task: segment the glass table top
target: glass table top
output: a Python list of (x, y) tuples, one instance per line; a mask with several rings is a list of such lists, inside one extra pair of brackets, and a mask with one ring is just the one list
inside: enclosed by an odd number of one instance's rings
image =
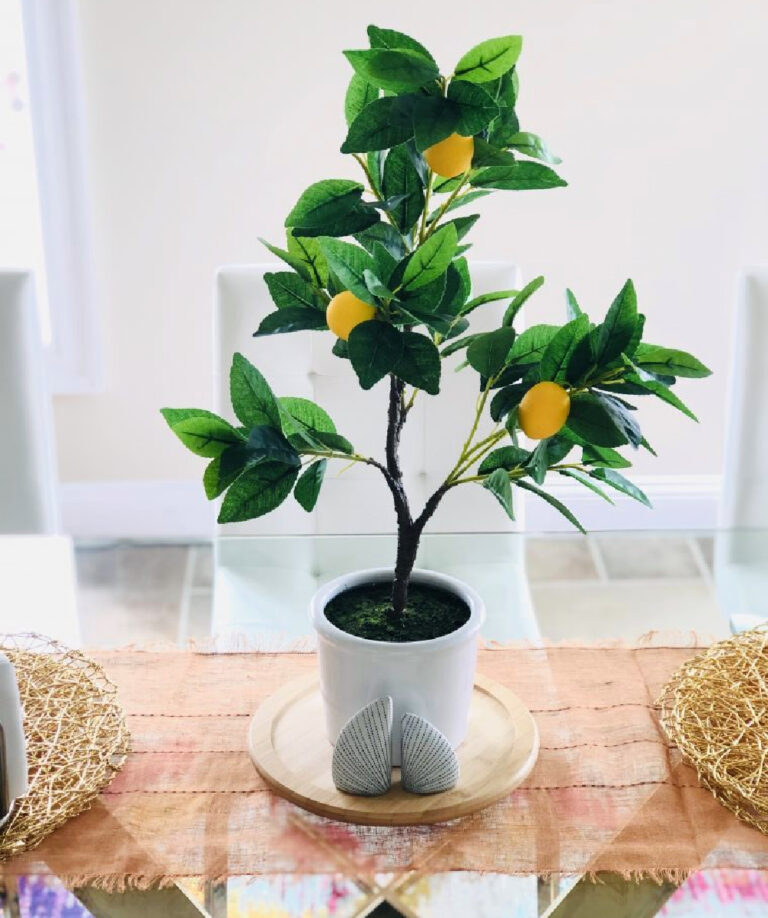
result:
[[(304, 535), (298, 536), (223, 537), (213, 544), (81, 543), (74, 546), (65, 538), (0, 536), (0, 571), (4, 600), (0, 609), (1, 631), (36, 630), (85, 647), (112, 647), (135, 643), (204, 641), (216, 635), (222, 646), (242, 638), (279, 650), (309, 635), (308, 602), (319, 585), (344, 572), (392, 564), (396, 539), (387, 535)], [(588, 535), (521, 533), (426, 534), (422, 541), (417, 566), (439, 570), (466, 581), (479, 592), (488, 607), (484, 637), (491, 640), (569, 641), (634, 640), (651, 630), (695, 632), (716, 638), (768, 619), (768, 530), (710, 531), (601, 532)]]

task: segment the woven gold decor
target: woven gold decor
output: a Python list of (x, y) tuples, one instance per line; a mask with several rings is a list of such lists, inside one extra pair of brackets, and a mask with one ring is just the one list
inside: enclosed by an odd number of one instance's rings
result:
[(695, 767), (700, 781), (725, 806), (739, 818), (768, 835), (768, 629), (762, 626), (715, 644), (683, 665), (665, 686), (659, 700), (662, 724), (668, 736), (679, 748), (685, 760)]
[(81, 653), (37, 635), (0, 636), (0, 651), (6, 654), (15, 666), (25, 719), (30, 786), (29, 792), (16, 803), (10, 819), (0, 830), (0, 862), (35, 847), (48, 835), (70, 818), (86, 810), (123, 764), (129, 748), (129, 737), (122, 710), (116, 699), (116, 688), (100, 666)]

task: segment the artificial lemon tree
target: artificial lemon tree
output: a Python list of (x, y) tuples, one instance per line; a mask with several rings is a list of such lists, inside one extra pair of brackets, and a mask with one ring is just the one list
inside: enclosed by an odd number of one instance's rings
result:
[[(445, 77), (424, 45), (399, 32), (370, 26), (370, 48), (344, 52), (354, 71), (344, 102), (348, 131), (340, 150), (357, 161), (363, 180), (325, 179), (305, 189), (286, 219), (286, 248), (264, 243), (290, 270), (267, 273), (264, 278), (276, 308), (259, 324), (255, 337), (306, 331), (327, 335), (329, 347), (366, 390), (386, 380), (389, 390), (384, 457), (359, 455), (322, 408), (307, 399), (276, 396), (258, 369), (236, 354), (231, 369), (231, 398), (238, 425), (199, 409), (163, 409), (167, 423), (187, 447), (210, 460), (204, 474), (205, 493), (212, 499), (224, 494), (218, 521), (223, 523), (258, 517), (276, 509), (291, 493), (306, 511), (314, 509), (329, 461), (365, 463), (383, 475), (393, 500), (399, 534), (392, 599), (393, 616), (402, 614), (420, 537), (446, 492), (463, 485), (483, 486), (513, 518), (513, 494), (518, 488), (539, 495), (581, 529), (573, 514), (544, 487), (547, 473), (566, 476), (609, 500), (604, 488), (615, 489), (647, 504), (647, 497), (618, 471), (632, 464), (619, 448), (649, 449), (629, 397), (657, 397), (691, 418), (695, 417), (673, 391), (677, 377), (704, 377), (710, 370), (687, 352), (643, 342), (645, 318), (638, 310), (634, 285), (628, 280), (599, 322), (591, 321), (568, 290), (564, 325), (536, 324), (520, 332), (515, 325), (521, 307), (544, 283), (540, 276), (523, 288), (472, 295), (467, 236), (480, 216), (465, 209), (493, 191), (553, 190), (566, 184), (551, 167), (559, 162), (537, 135), (521, 130), (516, 112), (521, 36), (488, 39), (467, 52)], [(405, 488), (398, 455), (401, 435), (416, 397), (438, 397), (443, 368), (453, 361), (480, 391), (463, 446), (441, 484), (421, 508), (413, 508)], [(491, 302), (507, 304), (499, 328), (489, 332), (472, 332), (472, 317)], [(494, 425), (490, 433), (479, 432), (487, 414)]]

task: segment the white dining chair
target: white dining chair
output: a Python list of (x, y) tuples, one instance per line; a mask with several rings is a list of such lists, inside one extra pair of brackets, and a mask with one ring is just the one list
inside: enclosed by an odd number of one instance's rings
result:
[(51, 406), (34, 292), (34, 279), (29, 271), (0, 271), (0, 429), (2, 433), (2, 449), (0, 453), (0, 533), (53, 533), (59, 529), (56, 467)]
[(34, 631), (77, 647), (81, 641), (76, 602), (76, 578), (72, 541), (60, 533), (56, 464), (51, 403), (35, 299), (33, 274), (25, 271), (0, 271), (0, 429), (3, 433), (0, 454), (0, 633)]
[[(220, 528), (217, 535), (273, 536), (257, 545), (251, 543), (217, 545), (217, 580), (214, 591), (214, 631), (280, 631), (299, 634), (307, 631), (305, 604), (318, 585), (351, 567), (380, 566), (394, 556), (391, 546), (380, 552), (378, 540), (290, 539), (290, 556), (283, 538), (290, 535), (377, 534), (393, 534), (394, 520), (391, 495), (377, 470), (359, 464), (343, 470), (343, 463), (332, 463), (315, 510), (308, 515), (291, 497), (273, 515)], [(253, 339), (252, 335), (262, 318), (273, 308), (264, 279), (265, 272), (284, 270), (286, 266), (257, 264), (221, 267), (215, 280), (214, 409), (232, 420), (227, 381), (233, 353), (239, 351), (260, 369), (277, 395), (309, 397), (328, 411), (340, 432), (353, 442), (358, 452), (379, 457), (383, 454), (388, 393), (386, 379), (367, 392), (361, 391), (349, 361), (333, 356), (327, 335), (310, 332)], [(493, 637), (539, 639), (524, 567), (523, 538), (502, 539), (493, 557), (479, 558), (470, 533), (514, 531), (523, 524), (507, 520), (489, 493), (471, 484), (448, 493), (426, 532), (468, 534), (428, 540), (417, 562), (463, 578), (485, 596)], [(407, 490), (415, 505), (420, 507), (441, 482), (467, 435), (477, 395), (476, 374), (452, 372), (461, 357), (444, 362), (440, 398), (418, 397), (403, 433), (401, 455)], [(520, 272), (516, 266), (502, 263), (479, 263), (472, 265), (473, 296), (490, 290), (520, 289)], [(497, 326), (507, 302), (484, 305), (473, 317), (473, 329), (482, 330)], [(254, 579), (244, 575), (249, 551), (254, 553)]]
[(738, 281), (734, 318), (729, 389), (726, 403), (727, 417), (719, 524), (715, 545), (715, 578), (720, 604), (735, 632), (763, 623), (768, 617), (768, 475), (765, 470), (768, 453), (768, 378), (765, 355), (768, 350), (768, 267), (754, 267), (744, 271)]

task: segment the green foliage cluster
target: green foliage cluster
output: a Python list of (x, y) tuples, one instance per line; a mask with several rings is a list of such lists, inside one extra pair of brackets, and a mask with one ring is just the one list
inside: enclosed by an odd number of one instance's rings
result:
[[(642, 433), (631, 397), (655, 397), (693, 418), (673, 389), (677, 377), (705, 377), (710, 371), (688, 352), (643, 342), (645, 318), (639, 311), (632, 281), (626, 282), (600, 322), (591, 321), (568, 290), (564, 325), (536, 324), (519, 333), (514, 326), (521, 307), (544, 283), (540, 276), (521, 290), (502, 290), (472, 296), (467, 237), (480, 215), (456, 213), (494, 191), (548, 190), (566, 185), (552, 167), (560, 163), (540, 136), (521, 130), (516, 111), (519, 87), (516, 65), (523, 45), (520, 35), (488, 39), (466, 53), (446, 78), (424, 45), (401, 32), (369, 26), (369, 48), (344, 52), (354, 71), (344, 103), (348, 131), (340, 149), (358, 162), (365, 182), (331, 178), (314, 183), (301, 194), (285, 220), (285, 247), (261, 241), (289, 269), (266, 273), (265, 280), (275, 306), (255, 331), (256, 338), (299, 331), (327, 331), (326, 309), (333, 296), (347, 290), (376, 309), (375, 317), (354, 327), (347, 341), (328, 341), (336, 357), (349, 362), (363, 390), (388, 377), (397, 403), (388, 420), (399, 431), (418, 391), (437, 396), (448, 359), (477, 374), (480, 393), (469, 436), (433, 504), (451, 487), (470, 481), (483, 485), (512, 517), (514, 487), (538, 493), (579, 527), (571, 512), (542, 488), (547, 471), (567, 476), (610, 501), (606, 486), (646, 503), (648, 498), (619, 472), (632, 464), (620, 447), (652, 449)], [(224, 494), (219, 522), (249, 519), (272, 511), (291, 493), (307, 512), (315, 506), (329, 459), (366, 463), (381, 469), (393, 490), (399, 523), (424, 524), (398, 503), (399, 467), (389, 454), (385, 463), (356, 453), (322, 408), (305, 399), (276, 397), (259, 371), (240, 355), (235, 355), (231, 375), (231, 399), (240, 427), (201, 409), (163, 409), (165, 419), (187, 448), (211, 460), (203, 478), (209, 499)], [(556, 382), (569, 392), (572, 407), (564, 428), (531, 449), (520, 446), (518, 408), (528, 389), (542, 381)], [(474, 138), (471, 168), (456, 178), (440, 178), (429, 169), (423, 151), (455, 133)], [(490, 332), (471, 332), (471, 314), (499, 300), (507, 304), (500, 327)], [(494, 425), (491, 434), (480, 438), (478, 428), (487, 410)]]

